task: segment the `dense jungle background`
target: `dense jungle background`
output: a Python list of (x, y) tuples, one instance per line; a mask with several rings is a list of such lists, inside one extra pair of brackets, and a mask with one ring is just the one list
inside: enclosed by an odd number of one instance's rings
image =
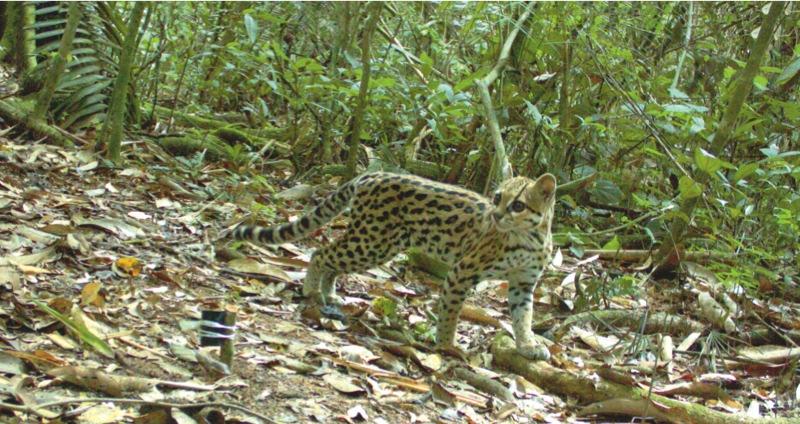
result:
[[(232, 422), (628, 422), (632, 419), (675, 423), (798, 422), (800, 338), (800, 130), (800, 11), (794, 2), (541, 3), (391, 2), (290, 3), (1, 2), (0, 13), (0, 422)], [(340, 234), (345, 216), (302, 242), (268, 246), (232, 241), (226, 236), (239, 222), (276, 223), (293, 220), (353, 175), (376, 170), (410, 173), (488, 193), (509, 176), (554, 173), (559, 182), (553, 231), (556, 253), (536, 292), (534, 326), (554, 358), (532, 363), (514, 353), (503, 282), (481, 283), (463, 310), (458, 339), (467, 356), (454, 359), (432, 350), (438, 288), (448, 269), (413, 249), (383, 267), (338, 279), (346, 315), (334, 317), (303, 305), (300, 288), (312, 250)], [(207, 311), (223, 311), (220, 323), (236, 324), (234, 339), (211, 339)]]

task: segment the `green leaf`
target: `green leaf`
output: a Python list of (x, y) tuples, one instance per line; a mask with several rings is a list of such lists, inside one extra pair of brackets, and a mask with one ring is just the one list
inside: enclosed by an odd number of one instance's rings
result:
[(372, 309), (381, 316), (390, 317), (390, 318), (395, 316), (397, 311), (397, 304), (389, 298), (383, 297), (378, 297), (373, 300), (372, 305)]
[(733, 177), (733, 181), (738, 181), (746, 178), (753, 174), (759, 168), (757, 163), (748, 163), (739, 167), (739, 168), (736, 172)]
[(696, 148), (694, 155), (694, 159), (696, 164), (699, 169), (711, 175), (722, 167), (722, 161), (703, 149), (701, 148)]
[(667, 104), (663, 106), (663, 107), (666, 112), (677, 113), (694, 113), (692, 112), (700, 113), (704, 113), (708, 111), (707, 107), (700, 105), (690, 104)]
[(602, 248), (604, 250), (613, 250), (615, 251), (621, 249), (621, 244), (617, 236), (614, 236), (614, 238), (607, 242)]
[(671, 97), (677, 99), (683, 99), (681, 100), (689, 99), (688, 95), (682, 91), (676, 88), (669, 88), (668, 91)]
[(730, 79), (736, 72), (733, 68), (729, 67), (726, 67), (723, 72), (724, 74), (724, 78), (726, 79)]
[(245, 13), (244, 21), (249, 40), (251, 43), (255, 43), (257, 39), (258, 33), (258, 26), (257, 22), (253, 19), (251, 15)]
[(698, 116), (693, 116), (691, 119), (691, 125), (689, 129), (690, 134), (696, 134), (705, 129), (705, 122), (703, 118)]
[(453, 89), (454, 92), (459, 92), (463, 90), (472, 86), (475, 80), (481, 77), (486, 74), (486, 69), (479, 69), (479, 70), (471, 74), (457, 83)]
[(37, 300), (33, 300), (33, 303), (42, 310), (52, 316), (77, 334), (80, 338), (83, 341), (93, 348), (99, 353), (109, 358), (114, 358), (114, 353), (110, 346), (103, 340), (94, 334), (82, 323), (77, 322), (63, 315), (59, 312), (46, 304)]
[(681, 198), (685, 200), (700, 196), (702, 192), (702, 186), (687, 176), (682, 176), (679, 181), (679, 190)]
[(542, 120), (542, 115), (539, 110), (535, 105), (531, 103), (527, 100), (523, 100), (526, 106), (526, 112), (531, 118), (536, 125), (540, 124)]
[(753, 80), (753, 85), (760, 90), (764, 90), (767, 88), (768, 84), (768, 79), (762, 75), (757, 75)]
[(375, 88), (386, 87), (390, 88), (396, 86), (396, 80), (390, 77), (379, 77), (381, 78), (370, 79), (370, 87)]
[(622, 200), (623, 194), (620, 188), (616, 184), (609, 180), (605, 179), (597, 179), (590, 193), (591, 197), (599, 203), (611, 205), (619, 204)]
[(775, 82), (778, 85), (782, 85), (787, 82), (800, 72), (800, 57), (797, 57), (786, 67), (776, 79)]

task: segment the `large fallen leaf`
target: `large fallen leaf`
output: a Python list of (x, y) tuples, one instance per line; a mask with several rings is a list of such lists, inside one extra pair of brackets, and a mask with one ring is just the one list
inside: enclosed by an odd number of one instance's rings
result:
[(0, 257), (0, 266), (10, 265), (21, 266), (31, 266), (54, 261), (58, 259), (59, 255), (56, 250), (55, 245), (52, 245), (48, 247), (32, 254), (19, 256), (10, 256)]
[(81, 304), (86, 305), (93, 305), (97, 307), (103, 307), (105, 303), (105, 299), (103, 294), (101, 292), (102, 286), (99, 281), (94, 281), (85, 285), (81, 291)]
[(263, 275), (275, 278), (282, 281), (289, 282), (294, 281), (283, 270), (272, 265), (261, 263), (248, 258), (244, 258), (240, 259), (235, 259), (228, 262), (228, 266), (235, 271)]
[(80, 422), (90, 424), (103, 424), (123, 422), (126, 414), (123, 410), (113, 405), (107, 404), (99, 404), (89, 408), (79, 416)]
[(580, 339), (594, 350), (598, 352), (608, 352), (619, 343), (619, 339), (614, 336), (602, 336), (590, 331), (577, 327), (573, 327), (572, 330)]
[(140, 228), (127, 223), (127, 222), (117, 219), (108, 218), (86, 219), (79, 215), (77, 215), (72, 217), (73, 222), (78, 226), (85, 226), (99, 228), (107, 231), (123, 239), (127, 239), (146, 236), (145, 235), (144, 231)]
[(356, 362), (366, 364), (380, 358), (367, 348), (357, 345), (347, 345), (339, 348), (339, 354), (342, 358), (352, 362)]
[(19, 375), (25, 372), (24, 362), (20, 359), (16, 357), (0, 351), (0, 373), (4, 374)]
[(14, 269), (10, 266), (0, 266), (0, 285), (6, 284), (10, 284), (12, 290), (16, 290), (18, 288), (20, 280), (20, 274)]
[(365, 390), (353, 383), (353, 379), (344, 375), (333, 372), (335, 373), (330, 373), (323, 376), (323, 380), (335, 389), (340, 392), (348, 394), (360, 394), (365, 393)]
[(777, 363), (781, 363), (788, 362), (795, 359), (800, 358), (800, 348), (795, 347), (793, 348), (779, 346), (775, 346), (765, 345), (767, 346), (746, 347), (739, 350), (737, 356), (751, 361)]

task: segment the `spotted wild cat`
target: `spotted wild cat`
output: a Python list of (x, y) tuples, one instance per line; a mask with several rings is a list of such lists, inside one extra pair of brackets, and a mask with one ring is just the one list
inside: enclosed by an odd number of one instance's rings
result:
[(524, 177), (516, 177), (503, 182), (495, 193), (492, 201), (474, 192), (414, 176), (385, 173), (368, 173), (355, 178), (342, 186), (308, 214), (293, 222), (267, 228), (240, 224), (234, 232), (234, 237), (270, 244), (276, 244), (301, 238), (316, 230), (349, 207), (350, 223), (344, 234), (334, 242), (314, 251), (302, 291), (322, 305), (341, 302), (335, 294), (335, 279), (339, 274), (358, 272), (386, 262), (399, 252), (414, 247), (440, 259), (451, 266), (438, 306), (437, 345), (444, 348), (453, 346), (457, 321), (463, 304), (470, 290), (482, 280), (509, 280), (508, 298), (518, 352), (531, 359), (549, 359), (549, 352), (545, 346), (535, 344), (531, 329), (533, 290), (552, 253), (551, 225), (554, 209), (556, 182), (554, 175), (544, 174), (534, 181)]

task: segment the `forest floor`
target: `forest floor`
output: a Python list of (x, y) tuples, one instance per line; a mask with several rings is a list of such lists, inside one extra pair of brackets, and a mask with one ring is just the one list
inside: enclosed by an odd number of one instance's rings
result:
[[(502, 282), (480, 286), (459, 328), (460, 345), (468, 347), (467, 363), (432, 352), (429, 316), (434, 312), (433, 277), (406, 268), (401, 260), (341, 281), (349, 320), (341, 321), (303, 312), (300, 288), (310, 250), (327, 236), (274, 248), (234, 244), (221, 237), (246, 215), (244, 180), (220, 166), (176, 159), (149, 143), (139, 143), (123, 169), (109, 169), (91, 153), (30, 142), (22, 145), (0, 135), (0, 390), (0, 422), (60, 417), (65, 421), (96, 423), (125, 422), (192, 422), (188, 415), (225, 416), (225, 422), (255, 422), (258, 415), (268, 422), (562, 422), (597, 421), (577, 415), (586, 402), (534, 384), (495, 365), (490, 348), (497, 332), (508, 327)], [(637, 315), (651, 304), (690, 324), (676, 336), (674, 353), (658, 358), (666, 347), (632, 330), (613, 328), (608, 323), (578, 322), (550, 347), (556, 369), (597, 379), (596, 370), (605, 366), (627, 370), (627, 384), (748, 418), (787, 414), (800, 394), (795, 377), (796, 352), (770, 358), (749, 356), (744, 368), (732, 359), (743, 352), (724, 351), (726, 368), (710, 368), (697, 346), (711, 339), (706, 323), (696, 329), (696, 300), (683, 287), (688, 282), (703, 286), (702, 271), (675, 281), (653, 283), (641, 269), (560, 252), (536, 294), (537, 324), (552, 328), (575, 314), (575, 279), (630, 273), (632, 286), (644, 283), (640, 292), (623, 292), (600, 300), (605, 307)], [(204, 310), (226, 309), (236, 314), (235, 356), (228, 374), (216, 359), (217, 349), (199, 348), (199, 333), (191, 326)], [(800, 328), (796, 303), (753, 301), (777, 328)], [(490, 391), (478, 389), (453, 376), (459, 366), (503, 384), (513, 396), (503, 401)], [(298, 216), (308, 199), (277, 208), (276, 222)], [(115, 402), (81, 402), (88, 397), (116, 398)], [(242, 201), (223, 201), (223, 194), (238, 194)], [(325, 234), (336, 234), (342, 226), (335, 223)], [(422, 342), (400, 343), (404, 337), (415, 337)], [(57, 402), (47, 410), (39, 405)]]

